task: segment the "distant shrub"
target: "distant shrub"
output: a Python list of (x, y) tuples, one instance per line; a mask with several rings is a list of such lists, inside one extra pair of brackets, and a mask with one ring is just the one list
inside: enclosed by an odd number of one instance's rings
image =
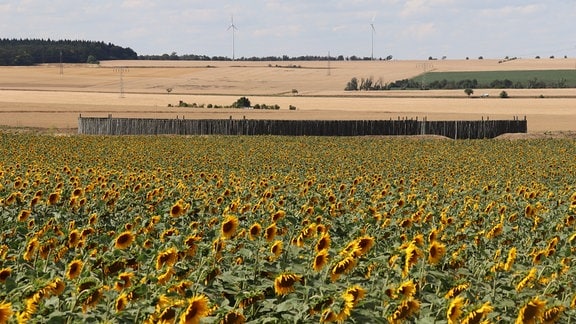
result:
[(509, 98), (509, 96), (507, 92), (506, 91), (502, 91), (501, 93), (500, 91), (500, 95), (499, 93), (500, 98)]
[(245, 97), (242, 97), (238, 99), (232, 106), (236, 108), (244, 108), (251, 107), (251, 103), (249, 99)]
[(297, 109), (296, 106), (290, 105), (289, 106), (289, 110), (296, 110)]

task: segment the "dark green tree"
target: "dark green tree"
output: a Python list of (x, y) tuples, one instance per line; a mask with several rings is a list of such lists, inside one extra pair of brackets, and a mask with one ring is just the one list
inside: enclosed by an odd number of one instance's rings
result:
[(353, 77), (347, 84), (345, 88), (345, 91), (357, 91), (358, 89), (358, 79), (355, 77)]
[(249, 99), (245, 97), (242, 97), (238, 99), (232, 106), (236, 108), (242, 108), (251, 107), (251, 103)]

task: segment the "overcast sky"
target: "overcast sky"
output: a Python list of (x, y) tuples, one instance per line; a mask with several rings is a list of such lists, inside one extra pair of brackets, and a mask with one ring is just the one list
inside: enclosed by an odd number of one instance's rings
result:
[[(310, 0), (240, 0), (232, 1), (210, 0), (26, 0), (18, 1), (0, 0), (0, 38), (30, 38), (75, 39), (111, 42), (117, 45), (131, 48), (139, 54), (201, 54), (211, 56), (232, 56), (232, 43), (231, 16), (237, 29), (234, 34), (236, 57), (265, 56), (335, 55), (370, 57), (372, 52), (372, 36), (374, 57), (385, 57), (391, 55), (396, 59), (425, 59), (429, 57), (455, 59), (484, 57), (488, 58), (549, 56), (564, 57), (576, 57), (576, 0), (570, 0)], [(372, 34), (371, 23), (376, 31)]]

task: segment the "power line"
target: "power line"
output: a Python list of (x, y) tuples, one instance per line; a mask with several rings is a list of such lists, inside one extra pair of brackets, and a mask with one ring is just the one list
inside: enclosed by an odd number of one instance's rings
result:
[(124, 81), (123, 77), (124, 73), (129, 71), (130, 70), (126, 67), (121, 67), (123, 66), (114, 68), (114, 71), (118, 73), (119, 73), (120, 79), (120, 90), (119, 94), (120, 98), (124, 98)]

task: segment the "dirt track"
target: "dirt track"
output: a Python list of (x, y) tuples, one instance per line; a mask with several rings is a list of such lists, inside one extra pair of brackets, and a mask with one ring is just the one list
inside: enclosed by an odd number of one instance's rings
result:
[[(562, 131), (576, 131), (576, 89), (506, 90), (512, 98), (498, 99), (499, 90), (475, 90), (475, 95), (489, 93), (489, 98), (467, 98), (463, 91), (395, 91), (349, 92), (341, 90), (352, 77), (372, 77), (388, 82), (422, 73), (421, 63), (413, 61), (381, 62), (334, 62), (328, 67), (326, 62), (160, 62), (132, 61), (127, 62), (103, 62), (100, 67), (83, 65), (65, 66), (61, 76), (59, 66), (15, 67), (0, 67), (0, 125), (12, 127), (34, 127), (48, 129), (76, 129), (78, 116), (103, 116), (161, 118), (242, 118), (265, 119), (367, 119), (426, 118), (434, 120), (510, 119), (515, 116), (528, 119), (529, 132)], [(501, 64), (492, 60), (459, 61), (435, 61), (432, 68), (439, 71), (514, 69), (566, 69), (574, 66), (574, 60), (519, 60)], [(238, 109), (176, 108), (167, 105), (177, 105), (179, 101), (201, 104), (229, 105), (242, 95), (248, 96), (253, 104), (278, 104), (282, 109), (275, 111)], [(114, 65), (129, 66), (122, 74), (124, 97), (120, 98), (120, 74)], [(288, 110), (289, 105), (297, 106), (296, 112)]]

